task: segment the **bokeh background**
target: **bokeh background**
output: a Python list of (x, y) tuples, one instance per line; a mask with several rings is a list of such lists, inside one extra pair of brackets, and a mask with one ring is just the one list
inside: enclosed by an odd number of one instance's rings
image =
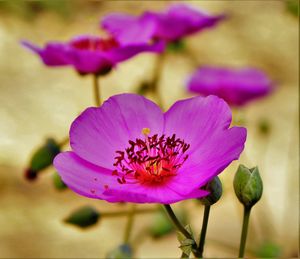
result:
[[(101, 17), (111, 12), (123, 12), (138, 14), (147, 9), (164, 10), (172, 1), (15, 1), (0, 1), (0, 220), (0, 258), (102, 258), (110, 250), (121, 243), (126, 218), (104, 219), (94, 227), (84, 231), (65, 224), (62, 220), (73, 210), (83, 205), (93, 205), (101, 211), (114, 211), (127, 207), (83, 198), (70, 191), (58, 192), (53, 186), (52, 180), (53, 168), (46, 170), (35, 183), (24, 180), (23, 172), (35, 148), (50, 136), (62, 140), (67, 134), (71, 123), (80, 111), (93, 104), (91, 78), (78, 76), (71, 68), (48, 68), (35, 56), (20, 46), (20, 40), (27, 39), (41, 45), (50, 40), (67, 40), (71, 37), (82, 33), (100, 34), (98, 26)], [(242, 218), (242, 208), (233, 193), (232, 179), (239, 163), (245, 163), (248, 167), (258, 165), (264, 182), (264, 193), (262, 199), (253, 209), (250, 223), (247, 257), (259, 257), (261, 247), (271, 247), (274, 253), (286, 258), (298, 257), (299, 231), (299, 103), (298, 96), (299, 48), (299, 28), (296, 1), (184, 1), (213, 13), (228, 13), (230, 18), (213, 28), (186, 39), (186, 45), (191, 55), (169, 53), (163, 65), (162, 78), (159, 84), (165, 110), (176, 100), (191, 96), (183, 89), (186, 78), (195, 68), (195, 64), (243, 66), (254, 66), (264, 70), (276, 83), (277, 87), (273, 94), (268, 97), (250, 104), (238, 113), (243, 116), (243, 123), (248, 129), (246, 148), (240, 160), (231, 164), (221, 175), (224, 189), (223, 197), (211, 210), (207, 236), (205, 256), (210, 257), (237, 257)], [(155, 63), (155, 55), (142, 54), (122, 64), (100, 82), (104, 99), (114, 94), (135, 91), (143, 80), (151, 78)], [(153, 220), (153, 215), (137, 215), (132, 235), (135, 242), (136, 257), (143, 258), (178, 258), (180, 254), (175, 233), (155, 240), (146, 233)], [(200, 231), (204, 207), (192, 201), (186, 201), (174, 207), (185, 207), (196, 235)], [(268, 132), (261, 130), (261, 123), (268, 124)], [(140, 205), (141, 209), (152, 206)]]

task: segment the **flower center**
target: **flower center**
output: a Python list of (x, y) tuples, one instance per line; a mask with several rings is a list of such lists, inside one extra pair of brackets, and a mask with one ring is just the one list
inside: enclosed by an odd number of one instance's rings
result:
[(150, 129), (144, 128), (142, 131), (145, 137), (144, 139), (129, 140), (129, 147), (125, 148), (125, 151), (116, 151), (117, 155), (115, 158), (115, 163), (113, 164), (117, 169), (113, 171), (113, 175), (118, 176), (117, 180), (120, 184), (133, 183), (139, 183), (149, 185), (159, 185), (164, 183), (173, 176), (177, 174), (178, 169), (181, 167), (188, 157), (186, 153), (190, 146), (181, 139), (177, 138), (174, 133), (171, 137), (166, 135), (159, 136), (156, 134), (149, 137)]
[(113, 38), (102, 39), (96, 38), (83, 38), (75, 41), (71, 42), (71, 46), (77, 49), (83, 50), (98, 51), (106, 51), (110, 50), (119, 46), (118, 42)]

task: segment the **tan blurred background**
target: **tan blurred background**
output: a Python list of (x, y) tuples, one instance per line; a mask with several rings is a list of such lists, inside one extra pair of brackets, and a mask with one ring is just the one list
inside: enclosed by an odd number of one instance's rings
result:
[[(34, 148), (43, 142), (44, 137), (51, 136), (61, 139), (67, 134), (70, 124), (79, 112), (93, 104), (90, 77), (79, 78), (71, 68), (46, 68), (38, 58), (20, 46), (19, 40), (26, 39), (41, 45), (50, 40), (66, 40), (78, 34), (99, 33), (97, 26), (101, 16), (113, 11), (138, 14), (147, 9), (162, 10), (173, 1), (51, 1), (57, 3), (41, 8), (30, 9), (23, 1), (7, 1), (16, 4), (8, 7), (0, 2), (0, 206), (0, 258), (89, 258), (104, 257), (106, 252), (121, 243), (125, 219), (106, 219), (90, 230), (82, 231), (62, 223), (62, 219), (74, 209), (87, 204), (93, 205), (102, 211), (119, 210), (118, 205), (83, 198), (70, 191), (60, 193), (55, 190), (51, 180), (53, 169), (49, 169), (34, 183), (26, 182), (23, 177), (23, 171)], [(299, 30), (298, 17), (289, 12), (284, 1), (185, 1), (214, 13), (228, 13), (231, 17), (215, 28), (191, 37), (185, 42), (199, 64), (253, 66), (263, 69), (277, 84), (277, 90), (266, 99), (251, 103), (240, 112), (244, 116), (248, 134), (246, 149), (239, 162), (234, 162), (222, 175), (224, 193), (221, 201), (212, 208), (209, 222), (205, 255), (209, 257), (237, 257), (242, 218), (242, 207), (233, 194), (232, 179), (238, 164), (243, 163), (249, 166), (258, 165), (264, 182), (264, 192), (262, 200), (254, 207), (250, 225), (248, 244), (248, 257), (255, 257), (255, 251), (265, 242), (271, 242), (279, 246), (282, 251), (282, 257), (298, 257), (299, 231), (299, 124), (298, 101)], [(121, 65), (101, 81), (101, 88), (105, 99), (114, 94), (135, 91), (143, 78), (151, 78), (155, 59), (155, 55), (143, 54)], [(187, 56), (179, 54), (169, 54), (165, 62), (160, 87), (165, 109), (178, 99), (189, 96), (182, 87), (188, 75), (195, 69), (194, 62)], [(175, 234), (167, 236), (159, 240), (153, 240), (149, 237), (139, 238), (139, 234), (147, 227), (152, 219), (151, 215), (137, 216), (133, 237), (138, 240), (135, 255), (140, 258), (178, 258), (180, 254)], [(203, 208), (192, 201), (185, 201), (184, 205), (190, 213), (192, 226), (198, 236), (201, 226)], [(261, 120), (267, 120), (270, 124), (270, 134), (262, 134), (257, 126)]]

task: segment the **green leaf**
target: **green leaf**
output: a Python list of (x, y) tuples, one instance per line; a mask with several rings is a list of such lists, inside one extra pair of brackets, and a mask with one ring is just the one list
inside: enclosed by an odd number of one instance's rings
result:
[[(186, 256), (189, 256), (192, 251), (192, 248), (194, 244), (195, 246), (195, 241), (192, 239), (186, 238), (182, 233), (178, 231), (177, 234), (177, 239), (179, 240), (180, 244), (180, 246), (179, 247)], [(193, 237), (192, 229), (191, 229), (190, 225), (187, 225), (185, 228), (191, 235)]]
[(256, 256), (259, 258), (280, 258), (282, 254), (282, 249), (277, 244), (270, 242), (265, 242), (258, 248), (256, 252)]
[(95, 208), (88, 206), (84, 206), (71, 213), (64, 221), (64, 222), (81, 228), (85, 228), (90, 227), (96, 224), (100, 218), (100, 214)]

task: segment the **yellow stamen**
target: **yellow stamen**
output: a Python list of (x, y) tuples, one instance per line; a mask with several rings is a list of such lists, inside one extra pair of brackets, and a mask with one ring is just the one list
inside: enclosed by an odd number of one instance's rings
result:
[(148, 128), (143, 128), (142, 130), (142, 134), (146, 136), (148, 136), (150, 133), (150, 129)]

